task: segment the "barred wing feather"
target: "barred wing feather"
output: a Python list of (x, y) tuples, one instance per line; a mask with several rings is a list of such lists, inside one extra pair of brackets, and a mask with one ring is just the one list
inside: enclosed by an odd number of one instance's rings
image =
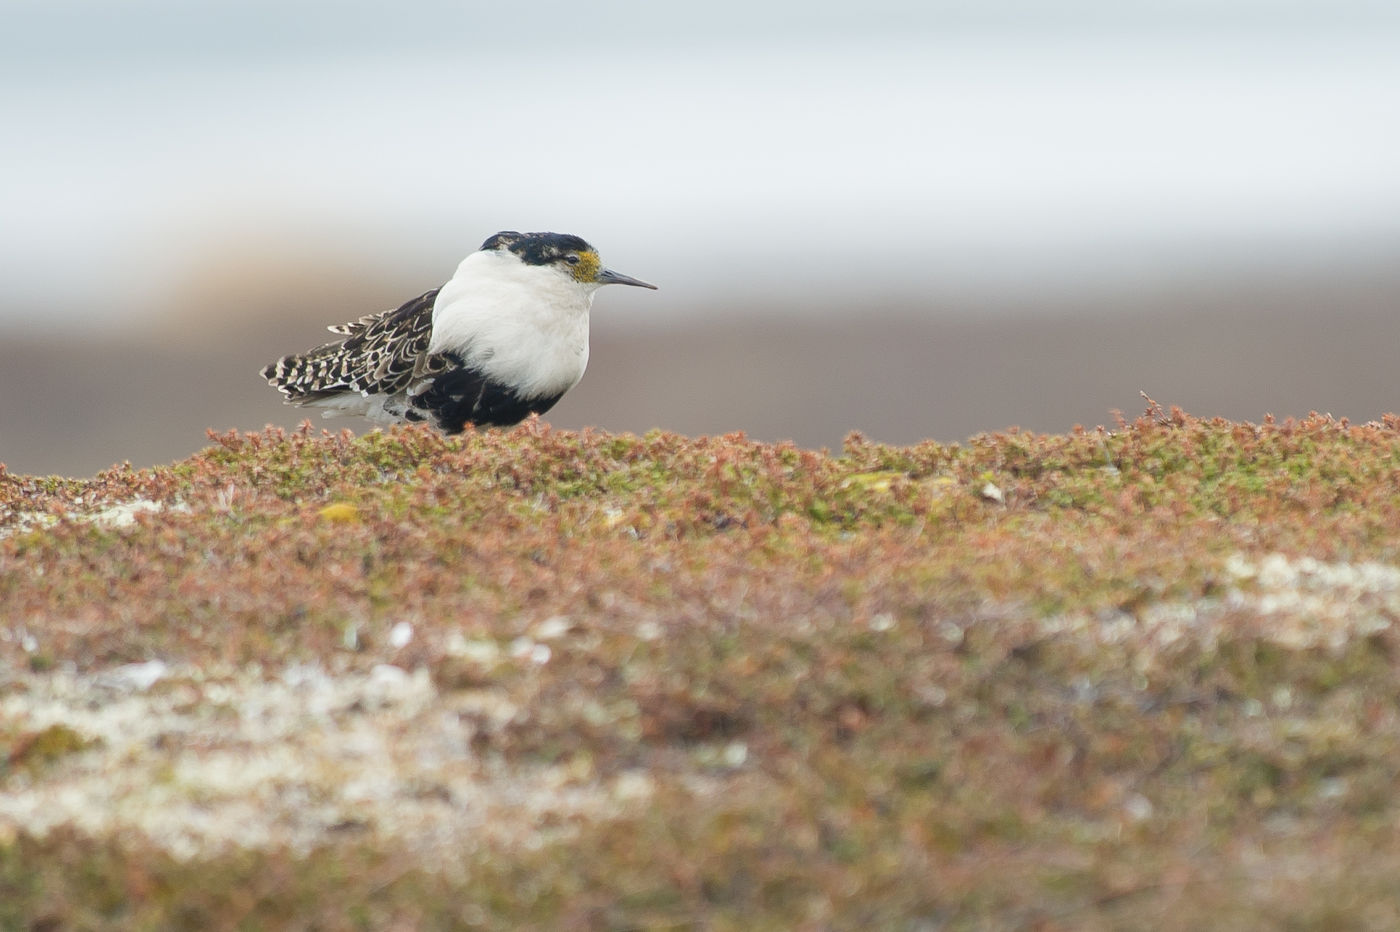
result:
[(418, 379), (443, 371), (449, 364), (445, 358), (426, 354), (431, 337), (433, 305), (439, 290), (435, 288), (395, 309), (327, 328), (345, 339), (323, 345), (304, 354), (285, 356), (261, 370), (263, 377), (294, 403), (307, 403), (349, 392), (365, 395), (390, 395), (405, 391)]

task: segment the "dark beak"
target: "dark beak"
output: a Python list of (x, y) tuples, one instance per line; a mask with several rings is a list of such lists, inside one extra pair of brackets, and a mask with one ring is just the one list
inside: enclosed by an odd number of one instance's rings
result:
[(657, 290), (657, 286), (638, 279), (615, 272), (609, 269), (604, 269), (597, 275), (597, 281), (601, 284), (620, 284), (636, 286)]

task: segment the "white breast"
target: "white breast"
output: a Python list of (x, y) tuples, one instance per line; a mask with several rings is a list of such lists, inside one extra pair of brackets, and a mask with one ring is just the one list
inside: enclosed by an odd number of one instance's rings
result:
[(579, 283), (553, 266), (529, 266), (511, 255), (482, 250), (467, 257), (436, 298), (429, 352), (454, 352), (493, 380), (511, 387), (524, 399), (563, 394), (580, 381), (588, 361), (589, 312), (596, 287)]

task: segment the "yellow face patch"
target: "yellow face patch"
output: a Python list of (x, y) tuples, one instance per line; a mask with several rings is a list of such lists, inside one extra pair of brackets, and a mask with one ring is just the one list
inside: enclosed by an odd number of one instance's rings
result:
[(598, 275), (602, 268), (599, 255), (595, 251), (587, 250), (578, 253), (579, 260), (577, 264), (572, 266), (573, 277), (580, 282), (591, 282), (596, 281)]

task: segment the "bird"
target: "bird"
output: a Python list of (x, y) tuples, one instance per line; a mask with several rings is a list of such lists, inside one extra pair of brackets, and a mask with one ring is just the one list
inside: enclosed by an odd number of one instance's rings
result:
[(392, 309), (327, 328), (341, 338), (300, 354), (287, 355), (261, 369), (261, 376), (284, 395), (284, 403), (323, 409), (323, 416), (361, 415), (378, 424), (427, 423), (450, 435), (474, 427), (510, 426), (551, 408), (582, 379), (589, 357), (589, 314), (596, 290), (614, 283), (656, 290), (656, 285), (605, 268), (595, 248), (578, 236), (560, 233), (501, 231), (486, 239), (479, 250), (464, 258), (448, 282)]

